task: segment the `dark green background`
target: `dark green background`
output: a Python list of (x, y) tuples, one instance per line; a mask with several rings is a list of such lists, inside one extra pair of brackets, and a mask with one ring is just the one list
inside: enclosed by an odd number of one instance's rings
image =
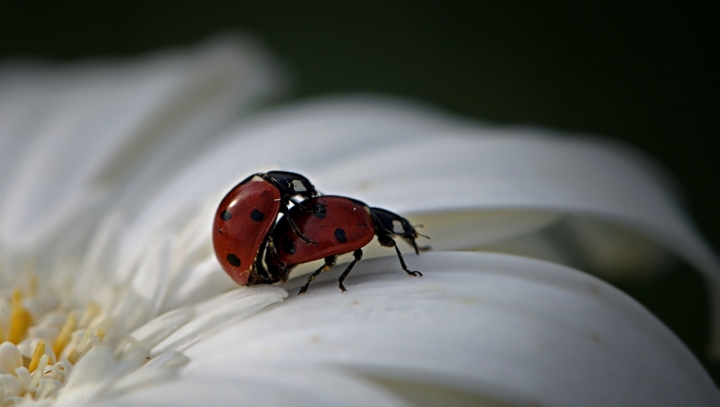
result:
[[(295, 78), (293, 99), (338, 92), (366, 91), (390, 93), (420, 99), (454, 112), (494, 122), (542, 125), (575, 132), (599, 134), (627, 143), (649, 154), (675, 176), (685, 191), (687, 208), (703, 235), (716, 250), (720, 247), (719, 149), (714, 142), (720, 131), (719, 31), (720, 15), (712, 2), (689, 5), (646, 1), (618, 4), (600, 2), (465, 3), (414, 1), (399, 2), (323, 1), (286, 1), (251, 4), (237, 1), (59, 2), (4, 1), (0, 7), (0, 58), (25, 56), (64, 61), (97, 56), (129, 56), (166, 46), (195, 43), (215, 33), (236, 29), (254, 34), (288, 65)], [(671, 273), (646, 285), (624, 284), (620, 286), (648, 307), (678, 334), (706, 366), (716, 380), (720, 382), (720, 364), (708, 361), (705, 355), (708, 331), (708, 302), (701, 278), (682, 264)]]

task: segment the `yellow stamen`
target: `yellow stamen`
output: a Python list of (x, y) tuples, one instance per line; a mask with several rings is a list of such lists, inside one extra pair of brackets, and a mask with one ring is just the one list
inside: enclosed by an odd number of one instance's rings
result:
[(80, 318), (79, 327), (85, 327), (90, 324), (90, 323), (100, 312), (100, 307), (97, 303), (90, 301), (86, 306), (85, 310)]
[(24, 336), (29, 326), (31, 326), (32, 322), (31, 318), (28, 312), (23, 308), (21, 303), (22, 297), (20, 290), (16, 288), (13, 292), (13, 299), (12, 303), (10, 327), (8, 335), (8, 340), (14, 344), (18, 344)]
[(30, 363), (27, 370), (31, 373), (38, 367), (41, 357), (45, 354), (46, 346), (45, 341), (40, 340), (37, 344), (34, 350)]
[(36, 268), (36, 264), (34, 259), (27, 259), (24, 264), (23, 269), (23, 274), (29, 276), (29, 288), (27, 292), (30, 296), (34, 296), (37, 294), (38, 282), (39, 284), (37, 277), (35, 273)]
[(44, 354), (39, 360), (39, 364), (36, 369), (32, 374), (31, 388), (36, 388), (41, 380), (46, 367), (48, 366), (49, 358), (47, 354)]
[(32, 274), (30, 278), (30, 290), (29, 292), (30, 296), (36, 296), (38, 291), (39, 281), (36, 275)]
[(104, 338), (105, 334), (105, 329), (103, 328), (99, 328), (95, 331), (95, 335), (98, 339), (101, 343)]
[(60, 354), (69, 342), (73, 330), (74, 330), (76, 322), (76, 315), (74, 311), (69, 313), (68, 318), (60, 333), (53, 344), (52, 348), (57, 358), (59, 359)]
[(82, 353), (84, 353), (88, 350), (87, 348), (92, 345), (90, 343), (90, 338), (92, 334), (92, 330), (90, 329), (85, 329), (81, 338), (79, 342), (77, 350)]
[(76, 364), (81, 355), (77, 350), (73, 349), (68, 356), (68, 360), (72, 365)]

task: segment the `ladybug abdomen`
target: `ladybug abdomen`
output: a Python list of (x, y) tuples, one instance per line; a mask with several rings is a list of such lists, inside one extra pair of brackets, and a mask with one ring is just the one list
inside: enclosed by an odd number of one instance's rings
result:
[(278, 189), (260, 177), (256, 176), (249, 180), (234, 187), (222, 200), (216, 212), (213, 224), (213, 243), (216, 256), (222, 267), (238, 284), (247, 285), (249, 280), (255, 271), (255, 260), (265, 240), (277, 217), (280, 207), (280, 193)]
[(318, 203), (320, 211), (306, 212), (295, 206), (290, 214), (301, 233), (318, 243), (309, 245), (298, 238), (292, 230), (284, 217), (277, 225), (274, 234), (274, 243), (276, 247), (279, 259), (288, 266), (304, 263), (335, 255), (347, 253), (361, 248), (368, 244), (374, 237), (374, 229), (372, 219), (369, 213), (369, 208), (361, 202), (347, 198), (335, 196), (325, 196), (306, 200), (301, 203), (303, 207), (310, 209), (315, 208)]

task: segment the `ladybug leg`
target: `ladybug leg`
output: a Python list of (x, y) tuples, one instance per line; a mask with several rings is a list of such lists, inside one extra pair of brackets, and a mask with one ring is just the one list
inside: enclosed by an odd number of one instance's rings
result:
[(281, 210), (288, 223), (295, 235), (309, 245), (318, 243), (308, 238), (304, 235), (302, 233), (298, 228), (294, 221), (289, 215), (289, 211), (286, 205), (281, 205)]
[(339, 287), (342, 291), (343, 292), (347, 291), (344, 286), (343, 282), (354, 266), (359, 260), (361, 260), (363, 253), (361, 249), (360, 249), (353, 251), (354, 259), (351, 263), (350, 263), (342, 274), (339, 279)]
[(275, 245), (274, 246), (274, 241), (272, 235), (272, 231), (271, 229), (269, 237), (267, 238), (268, 242), (267, 250), (273, 258), (275, 260), (280, 264), (284, 265), (280, 259)]
[(255, 263), (255, 269), (253, 274), (257, 277), (255, 278), (252, 284), (247, 284), (250, 285), (265, 283), (272, 283), (273, 278), (269, 271), (263, 266), (262, 262), (258, 259)]
[(412, 271), (408, 269), (405, 263), (402, 255), (395, 241), (389, 236), (386, 235), (377, 236), (380, 244), (385, 247), (394, 247), (400, 261), (402, 269), (408, 274), (412, 276), (422, 276), (422, 273), (418, 271)]
[(270, 237), (266, 241), (261, 244), (258, 254), (255, 259), (254, 270), (251, 274), (255, 275), (254, 276), (253, 282), (248, 284), (249, 285), (259, 284), (266, 283), (273, 283), (273, 277), (269, 270), (263, 266), (262, 261), (263, 254), (267, 250), (275, 250)]
[(267, 253), (263, 255), (259, 255), (257, 261), (259, 270), (262, 266), (262, 259), (264, 258), (268, 269), (264, 269), (269, 283), (274, 283), (280, 281), (285, 282), (293, 266), (287, 268), (287, 265), (281, 261), (277, 252), (272, 235), (267, 237), (267, 247), (264, 252), (262, 249), (259, 253)]
[(320, 274), (324, 271), (329, 271), (331, 267), (336, 263), (337, 255), (333, 255), (325, 258), (325, 262), (323, 266), (322, 266), (317, 270), (309, 276), (307, 283), (300, 289), (298, 295), (304, 294), (308, 289), (310, 283)]
[(294, 206), (300, 208), (298, 209), (304, 212), (311, 213), (315, 211), (315, 208), (309, 208), (305, 206), (301, 203), (294, 199), (290, 198), (290, 200), (294, 205)]

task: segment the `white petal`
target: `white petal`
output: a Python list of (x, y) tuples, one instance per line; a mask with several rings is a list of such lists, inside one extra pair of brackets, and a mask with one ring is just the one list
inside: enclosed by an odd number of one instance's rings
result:
[[(305, 296), (297, 296), (295, 288), (284, 303), (208, 338), (185, 351), (193, 361), (184, 372), (187, 378), (215, 377), (219, 371), (247, 380), (242, 367), (273, 362), (291, 365), (326, 366), (382, 380), (387, 379), (434, 386), (486, 396), (515, 403), (566, 406), (646, 405), (711, 406), (720, 402), (718, 391), (696, 359), (666, 327), (626, 295), (593, 277), (554, 264), (504, 255), (468, 253), (430, 253), (408, 259), (410, 268), (424, 271), (422, 279), (405, 276), (395, 258), (386, 258), (361, 261), (345, 283), (349, 291), (341, 295), (337, 287), (338, 268), (320, 277)], [(218, 397), (209, 383), (205, 391), (196, 387), (194, 391)], [(295, 280), (288, 287), (296, 287), (305, 282)], [(321, 394), (325, 388), (319, 385), (315, 390)], [(357, 395), (347, 394), (349, 401)]]
[(15, 345), (9, 342), (3, 342), (0, 346), (0, 374), (10, 373), (14, 373), (15, 369), (23, 365), (23, 361), (21, 353)]
[(106, 346), (102, 346), (91, 349), (73, 368), (65, 387), (56, 402), (57, 406), (67, 406), (78, 405), (83, 402), (87, 402), (110, 386), (109, 382), (113, 377), (114, 370), (117, 368), (116, 363), (110, 348)]
[(203, 406), (271, 406), (294, 405), (323, 406), (405, 406), (409, 404), (385, 390), (365, 381), (356, 375), (351, 375), (340, 369), (332, 369), (310, 365), (295, 365), (284, 363), (252, 363), (232, 368), (222, 366), (216, 371), (200, 375), (183, 373), (180, 380), (145, 389), (125, 395), (121, 398), (100, 404), (104, 406)]
[(194, 312), (192, 308), (181, 308), (166, 313), (152, 320), (141, 327), (124, 338), (117, 348), (116, 353), (129, 351), (135, 348), (140, 347), (151, 349), (171, 334), (194, 318)]
[[(598, 268), (644, 266), (647, 271), (664, 261), (663, 251), (653, 248), (652, 243), (683, 257), (703, 271), (714, 285), (720, 284), (720, 262), (687, 221), (673, 195), (673, 191), (659, 170), (643, 157), (624, 148), (597, 140), (563, 138), (534, 130), (490, 127), (459, 120), (411, 105), (378, 99), (328, 99), (262, 115), (246, 122), (228, 133), (235, 138), (226, 140), (193, 164), (154, 199), (124, 234), (120, 258), (136, 263), (144, 248), (158, 239), (158, 231), (177, 230), (189, 212), (209, 225), (216, 203), (231, 186), (252, 172), (276, 168), (302, 172), (310, 178), (320, 190), (355, 197), (371, 205), (384, 207), (408, 216), (412, 221), (425, 225), (421, 232), (431, 237), (429, 243), (435, 250), (475, 248), (532, 233), (562, 220), (588, 250), (585, 265), (594, 263)], [(590, 228), (572, 227), (572, 219), (596, 219), (619, 231), (629, 230), (652, 244), (630, 259), (618, 249), (618, 234), (591, 234)], [(717, 311), (713, 344), (720, 350), (720, 309)], [(177, 269), (173, 277), (184, 283), (192, 263)], [(195, 292), (204, 292), (207, 298), (216, 290), (194, 285)], [(198, 250), (211, 254), (208, 236)], [(552, 259), (569, 260), (555, 249)], [(366, 252), (371, 257), (380, 253), (371, 246)], [(592, 244), (583, 244), (594, 236)]]
[(6, 397), (11, 397), (16, 396), (20, 393), (21, 387), (17, 377), (11, 374), (0, 373), (0, 389), (2, 390), (2, 394)]
[[(463, 210), (471, 217), (479, 210), (523, 210), (527, 215), (530, 231), (551, 220), (553, 213), (581, 213), (613, 220), (654, 238), (709, 273), (718, 271), (717, 259), (689, 226), (660, 173), (642, 157), (617, 146), (591, 139), (565, 139), (527, 130), (492, 128), (458, 121), (407, 105), (361, 100), (331, 100), (266, 114), (235, 130), (235, 140), (223, 143), (194, 165), (154, 201), (128, 236), (128, 240), (153, 234), (146, 231), (169, 223), (175, 212), (197, 210), (212, 197), (218, 197), (246, 175), (272, 166), (303, 172), (313, 180), (318, 188), (359, 198), (374, 206), (382, 206), (404, 214), (413, 213), (421, 222), (423, 213), (432, 214)], [(473, 247), (486, 241), (503, 239), (525, 230), (507, 219), (508, 230), (486, 232), (491, 238), (478, 238), (447, 245), (443, 238), (453, 239), (440, 226), (433, 245), (444, 248)], [(468, 230), (476, 230), (484, 223), (470, 219)], [(173, 211), (167, 212), (170, 202), (174, 202)], [(216, 208), (207, 204), (206, 212)], [(428, 235), (434, 225), (427, 224)]]
[[(51, 258), (52, 249), (73, 247), (94, 225), (100, 212), (118, 204), (130, 210), (152, 186), (166, 179), (201, 149), (216, 130), (249, 104), (272, 90), (276, 76), (266, 56), (251, 42), (234, 39), (221, 39), (189, 53), (166, 52), (125, 65), (96, 62), (60, 68), (28, 67), (0, 69), (0, 187), (4, 198), (0, 204), (0, 248), (15, 256), (24, 251), (43, 249), (41, 253)], [(62, 231), (62, 238), (51, 239), (51, 235)]]
[(151, 349), (151, 357), (169, 351), (183, 351), (203, 339), (209, 337), (229, 325), (234, 324), (255, 314), (271, 304), (280, 302), (287, 296), (287, 292), (281, 288), (265, 285), (250, 287), (242, 287), (235, 290), (218, 296), (210, 300), (193, 307), (193, 313), (196, 317), (165, 338)]
[(172, 351), (161, 354), (154, 358), (137, 370), (124, 377), (113, 385), (109, 393), (102, 396), (105, 398), (111, 398), (115, 396), (130, 392), (138, 388), (155, 385), (159, 382), (164, 381), (177, 376), (179, 369), (188, 363), (189, 359), (181, 353)]

